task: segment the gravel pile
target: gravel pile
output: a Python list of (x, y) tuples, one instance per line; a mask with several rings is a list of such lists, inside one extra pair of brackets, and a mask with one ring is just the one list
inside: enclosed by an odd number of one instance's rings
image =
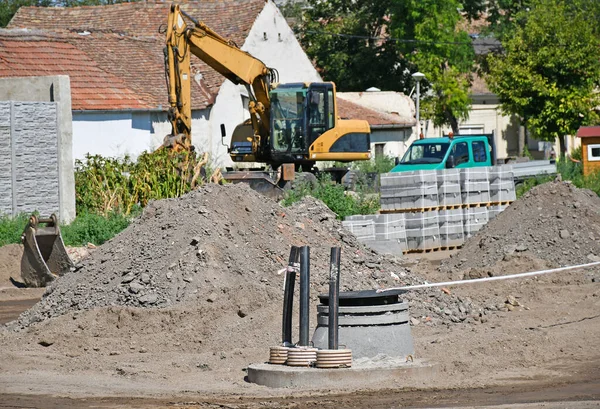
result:
[(569, 182), (556, 181), (536, 186), (512, 204), (474, 236), (467, 241), (462, 249), (453, 257), (443, 263), (441, 269), (446, 271), (486, 268), (502, 261), (510, 261), (514, 258), (527, 258), (545, 261), (550, 266), (561, 266), (600, 261), (600, 198), (592, 191), (577, 188)]
[[(10, 325), (11, 329), (19, 330), (38, 322), (69, 313), (113, 306), (122, 307), (163, 308), (191, 303), (196, 308), (203, 305), (212, 308), (234, 305), (240, 317), (266, 305), (276, 311), (281, 310), (283, 277), (278, 271), (286, 266), (291, 245), (309, 245), (311, 249), (311, 293), (314, 311), (318, 293), (328, 292), (330, 246), (342, 246), (341, 291), (360, 290), (421, 283), (423, 279), (404, 268), (394, 258), (384, 257), (358, 243), (355, 237), (344, 229), (331, 211), (322, 203), (309, 197), (287, 209), (255, 192), (244, 184), (223, 186), (208, 185), (181, 198), (157, 201), (148, 205), (139, 219), (117, 236), (97, 249), (72, 272), (57, 280), (48, 288), (41, 301)], [(415, 317), (429, 317), (426, 321), (432, 324), (464, 321), (479, 314), (480, 309), (470, 301), (432, 290), (410, 293), (405, 296)]]

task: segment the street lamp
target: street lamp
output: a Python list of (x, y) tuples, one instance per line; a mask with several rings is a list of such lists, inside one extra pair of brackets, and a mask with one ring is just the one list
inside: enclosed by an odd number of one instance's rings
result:
[(418, 138), (421, 138), (420, 114), (420, 84), (421, 80), (425, 78), (424, 74), (420, 72), (412, 73), (412, 77), (415, 79), (416, 83), (416, 112), (417, 132)]

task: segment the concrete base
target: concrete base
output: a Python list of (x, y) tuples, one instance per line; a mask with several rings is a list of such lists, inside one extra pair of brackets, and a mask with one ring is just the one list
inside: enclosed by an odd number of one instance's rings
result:
[(260, 364), (253, 364), (248, 367), (248, 381), (261, 385), (274, 388), (302, 388), (317, 389), (340, 388), (367, 388), (393, 384), (400, 385), (409, 379), (413, 382), (420, 379), (424, 381), (429, 379), (435, 374), (437, 367), (429, 362), (422, 360), (414, 360), (414, 362), (405, 362), (387, 359), (378, 364), (372, 361), (356, 361), (351, 368), (335, 369), (300, 368), (282, 365)]

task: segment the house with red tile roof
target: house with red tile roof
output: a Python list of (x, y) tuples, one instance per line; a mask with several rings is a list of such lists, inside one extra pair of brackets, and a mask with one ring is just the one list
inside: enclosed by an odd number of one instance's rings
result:
[[(20, 77), (54, 75), (68, 75), (71, 81), (73, 120), (73, 157), (81, 160), (87, 153), (108, 156), (136, 155), (159, 146), (171, 129), (167, 119), (168, 97), (166, 87), (163, 50), (164, 33), (170, 2), (148, 1), (101, 6), (88, 6), (68, 8), (52, 7), (21, 7), (5, 30), (0, 30), (0, 77)], [(278, 69), (281, 83), (321, 81), (319, 74), (304, 52), (278, 8), (269, 0), (210, 0), (206, 1), (179, 1), (183, 9), (269, 66)], [(214, 165), (231, 165), (226, 146), (234, 127), (249, 117), (247, 106), (249, 99), (245, 88), (232, 83), (192, 55), (192, 140), (198, 151), (210, 151)], [(376, 137), (378, 126), (380, 133), (406, 132), (407, 124), (405, 118), (342, 101), (338, 111), (343, 117), (368, 119), (374, 131), (373, 153), (382, 146)], [(225, 124), (226, 140), (221, 140), (220, 124)]]
[[(166, 88), (163, 51), (164, 37), (160, 30), (166, 24), (170, 2), (146, 1), (103, 6), (89, 6), (68, 8), (50, 7), (21, 7), (6, 30), (0, 30), (0, 77), (19, 77), (53, 75), (68, 75), (71, 80), (73, 119), (73, 137), (74, 157), (81, 159), (87, 153), (115, 156), (126, 154), (138, 155), (141, 151), (157, 148), (171, 129), (167, 119), (168, 97)], [(264, 0), (221, 0), (223, 1), (182, 2), (183, 9), (270, 66), (279, 70), (281, 82), (320, 81), (320, 77), (275, 4)], [(226, 80), (200, 60), (193, 56), (192, 61), (194, 80), (192, 86), (193, 134), (194, 143), (200, 151), (210, 151), (216, 163), (228, 163), (227, 149), (221, 144), (220, 123), (224, 123), (229, 133), (248, 116), (246, 90)]]

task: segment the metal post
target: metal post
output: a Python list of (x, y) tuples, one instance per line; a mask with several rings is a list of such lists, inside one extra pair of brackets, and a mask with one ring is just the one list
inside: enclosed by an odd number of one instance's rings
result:
[(310, 249), (307, 245), (300, 248), (300, 301), (299, 299), (300, 315), (299, 342), (300, 346), (309, 346), (309, 308), (310, 286)]
[(421, 136), (421, 132), (420, 115), (420, 80), (417, 80), (416, 87), (416, 112), (417, 132), (417, 138), (418, 140)]
[(292, 322), (293, 302), (296, 273), (296, 269), (299, 253), (299, 248), (295, 246), (292, 246), (290, 252), (288, 267), (285, 277), (282, 323), (282, 345), (292, 344)]
[(328, 349), (333, 350), (338, 350), (338, 325), (339, 303), (339, 288), (340, 268), (341, 248), (337, 247), (331, 247), (330, 264), (329, 296), (328, 332)]
[(417, 133), (417, 139), (421, 139), (421, 135), (420, 112), (420, 83), (423, 78), (425, 78), (424, 74), (420, 72), (412, 73), (412, 77), (415, 79), (416, 83), (416, 119), (417, 125), (416, 123)]

